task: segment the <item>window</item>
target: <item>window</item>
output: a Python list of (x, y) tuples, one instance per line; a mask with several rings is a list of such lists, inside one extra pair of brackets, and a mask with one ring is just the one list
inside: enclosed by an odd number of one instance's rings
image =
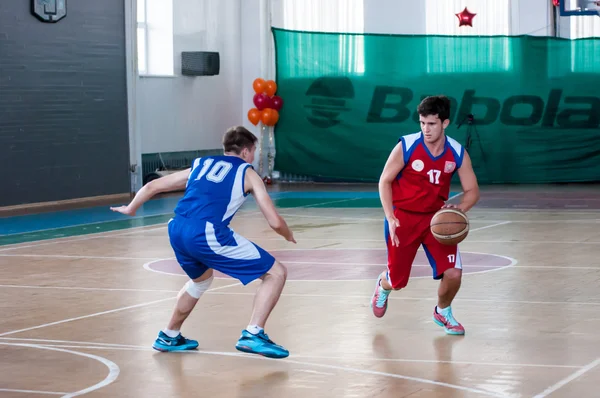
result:
[[(283, 28), (293, 30), (319, 32), (348, 33), (364, 33), (364, 9), (363, 0), (282, 0)], [(301, 51), (289, 55), (300, 61), (289, 66), (297, 71), (288, 71), (294, 76), (351, 75), (364, 74), (365, 70), (364, 45), (364, 37), (360, 35), (342, 35), (329, 37), (332, 42), (328, 42), (326, 53), (321, 53), (316, 56), (317, 61), (310, 65), (299, 63), (306, 59), (301, 52), (318, 51), (320, 50), (306, 41), (307, 37), (298, 37), (299, 42), (294, 43), (292, 51)]]
[[(509, 71), (512, 67), (511, 40), (506, 37), (475, 38), (471, 40), (454, 40), (453, 36), (510, 36), (510, 0), (426, 0), (426, 34), (431, 35), (439, 35), (443, 37), (432, 37), (428, 39), (427, 51), (428, 73), (494, 72)], [(473, 20), (473, 27), (467, 26), (459, 27), (458, 20), (455, 14), (462, 12), (466, 6), (471, 13), (477, 14)]]
[[(600, 55), (598, 51), (598, 40), (574, 40), (571, 44), (571, 71), (577, 73), (600, 73)], [(575, 39), (600, 38), (600, 15), (584, 15), (582, 16), (572, 16), (568, 17), (570, 38)], [(574, 9), (578, 5), (576, 0), (568, 0), (572, 4), (567, 4), (567, 9)], [(586, 5), (592, 7), (592, 3), (588, 2)], [(600, 7), (595, 8), (600, 11)]]
[(138, 67), (138, 74), (149, 76), (153, 75), (164, 76), (174, 76), (173, 24), (173, 0), (137, 0), (137, 45)]

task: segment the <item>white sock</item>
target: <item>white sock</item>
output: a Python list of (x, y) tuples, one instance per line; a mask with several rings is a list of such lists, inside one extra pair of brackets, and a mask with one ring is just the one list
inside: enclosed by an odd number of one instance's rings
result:
[(438, 306), (436, 308), (438, 313), (445, 316), (446, 315), (449, 313), (451, 307), (449, 306), (443, 309)]
[(264, 329), (260, 327), (257, 325), (248, 325), (246, 329), (249, 332), (254, 335), (258, 334), (259, 333), (264, 330)]
[(173, 338), (177, 337), (180, 333), (180, 331), (179, 330), (175, 330), (163, 329), (162, 331), (168, 336), (172, 338)]

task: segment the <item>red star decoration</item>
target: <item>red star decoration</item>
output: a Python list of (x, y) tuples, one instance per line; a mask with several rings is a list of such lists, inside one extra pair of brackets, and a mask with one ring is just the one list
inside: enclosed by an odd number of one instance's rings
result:
[(465, 6), (465, 8), (462, 12), (455, 14), (459, 20), (459, 27), (462, 26), (471, 26), (472, 28), (472, 21), (474, 17), (476, 14), (469, 12), (467, 8)]

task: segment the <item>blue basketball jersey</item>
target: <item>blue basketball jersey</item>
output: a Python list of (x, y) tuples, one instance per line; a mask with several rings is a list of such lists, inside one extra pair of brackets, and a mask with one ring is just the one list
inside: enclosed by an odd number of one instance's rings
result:
[(227, 225), (244, 202), (247, 196), (244, 190), (244, 180), (246, 169), (253, 166), (237, 156), (209, 156), (195, 159), (192, 165), (184, 196), (179, 202), (174, 211), (178, 215), (183, 217), (209, 221), (215, 225)]

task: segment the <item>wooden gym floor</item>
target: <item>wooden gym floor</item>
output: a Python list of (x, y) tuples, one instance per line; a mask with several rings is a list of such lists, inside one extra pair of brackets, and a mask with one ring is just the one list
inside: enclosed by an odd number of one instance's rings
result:
[[(183, 353), (160, 353), (150, 349), (157, 332), (166, 325), (177, 293), (186, 280), (174, 262), (163, 219), (148, 212), (153, 224), (117, 226), (121, 219), (24, 231), (17, 223), (36, 219), (1, 219), (21, 232), (0, 235), (0, 381), (0, 397), (85, 396), (96, 397), (412, 397), (596, 397), (600, 375), (600, 263), (600, 190), (596, 188), (484, 188), (480, 205), (470, 212), (472, 232), (461, 246), (465, 273), (461, 290), (453, 305), (455, 316), (467, 328), (465, 337), (448, 336), (430, 319), (436, 300), (436, 283), (421, 251), (415, 261), (412, 280), (404, 291), (392, 293), (387, 315), (379, 320), (372, 315), (369, 305), (376, 275), (385, 267), (382, 216), (374, 188), (327, 187), (314, 192), (291, 189), (276, 202), (295, 232), (298, 245), (289, 244), (272, 232), (251, 202), (240, 211), (232, 224), (235, 230), (274, 253), (290, 270), (287, 286), (265, 329), (272, 339), (290, 349), (291, 357), (279, 361), (237, 352), (233, 346), (248, 321), (257, 282), (245, 287), (228, 278), (216, 279), (182, 329), (184, 334), (201, 342), (198, 351)], [(164, 216), (168, 217), (173, 202), (166, 200)], [(52, 230), (70, 228), (70, 233), (59, 232), (57, 239)], [(58, 215), (37, 216), (45, 220)]]

